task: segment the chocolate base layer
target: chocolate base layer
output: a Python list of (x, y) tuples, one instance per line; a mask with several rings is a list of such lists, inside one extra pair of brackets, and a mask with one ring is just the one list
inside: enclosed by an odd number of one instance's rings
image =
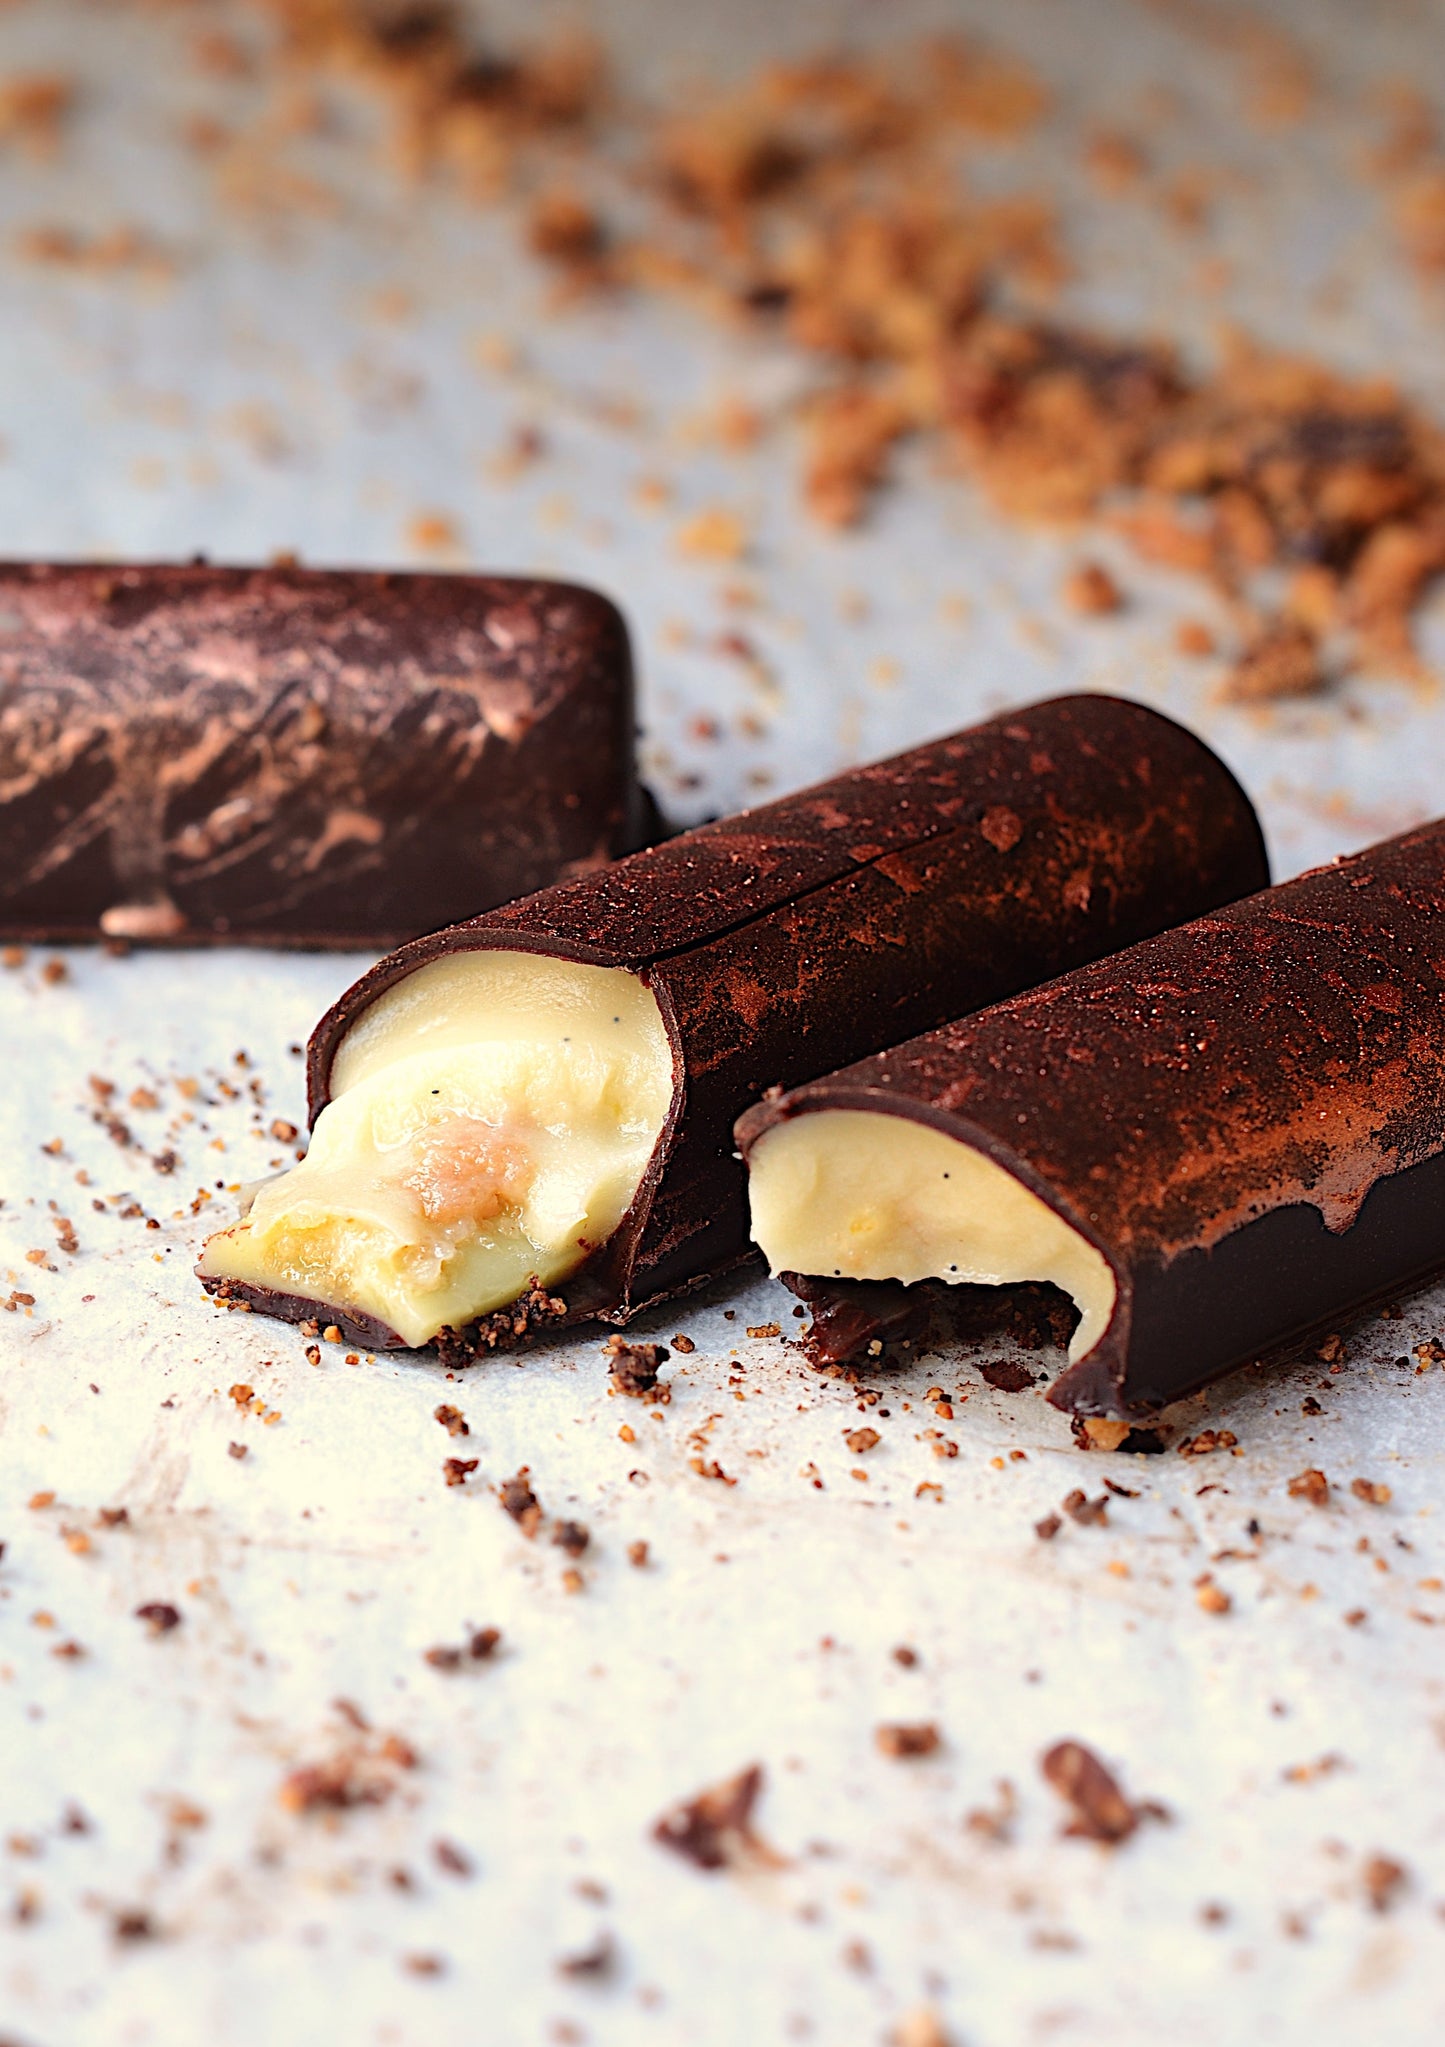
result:
[(648, 841), (653, 822), (634, 775), (632, 670), (625, 626), (606, 598), (569, 585), (489, 576), (164, 566), (0, 565), (0, 936), (26, 942), (244, 943), (355, 949), (382, 947), (599, 865)]
[[(1442, 821), (1292, 881), (754, 1108), (738, 1123), (738, 1142), (751, 1157), (778, 1127), (826, 1111), (862, 1112), (869, 1126), (925, 1127), (1006, 1176), (1058, 1239), (1059, 1227), (1113, 1282), (1093, 1335), (1049, 1390), (1051, 1402), (1081, 1417), (1146, 1415), (1243, 1365), (1277, 1358), (1364, 1307), (1445, 1272), (1445, 825)], [(951, 1255), (971, 1266), (964, 1228)]]
[(212, 1297), (233, 1310), (261, 1312), (293, 1323), (316, 1324), (318, 1328), (335, 1328), (342, 1340), (370, 1351), (399, 1348), (402, 1340), (386, 1325), (365, 1314), (347, 1308), (334, 1308), (295, 1294), (223, 1280), (206, 1286)]
[[(786, 1271), (778, 1275), (783, 1284), (811, 1309), (811, 1319), (798, 1340), (805, 1355), (819, 1368), (866, 1363), (890, 1366), (943, 1346), (1001, 1337), (1026, 1351), (1066, 1345), (1078, 1318), (1072, 1302), (1054, 1286), (1027, 1283), (1005, 1288), (923, 1281), (907, 1285), (896, 1281), (838, 1282)], [(996, 1385), (1016, 1367), (996, 1368), (989, 1382)]]
[[(621, 1325), (642, 1308), (713, 1277), (749, 1255), (745, 1173), (734, 1152), (732, 1123), (748, 1102), (955, 1014), (972, 1009), (1260, 885), (1267, 872), (1258, 823), (1235, 779), (1197, 739), (1158, 714), (1116, 699), (1088, 695), (1038, 705), (696, 831), (612, 866), (414, 942), (367, 973), (316, 1026), (307, 1055), (312, 1124), (326, 1108), (340, 1044), (375, 1002), (413, 973), (459, 953), (525, 952), (636, 975), (654, 995), (671, 1046), (672, 1104), (622, 1223), (576, 1270), (547, 1284), (569, 1323), (597, 1318)], [(531, 1320), (506, 1308), (443, 1336), (450, 1361), (530, 1336)]]

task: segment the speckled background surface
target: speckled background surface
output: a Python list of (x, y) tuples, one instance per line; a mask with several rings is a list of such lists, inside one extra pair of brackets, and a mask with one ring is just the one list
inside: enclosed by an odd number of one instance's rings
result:
[[(271, 1121), (301, 1121), (300, 1041), (361, 959), (73, 953), (0, 971), (0, 1280), (35, 1297), (0, 1323), (0, 2039), (29, 2047), (100, 2043), (880, 2042), (1433, 2041), (1445, 2022), (1445, 1564), (1436, 1512), (1445, 1472), (1445, 1373), (1414, 1353), (1445, 1326), (1445, 1292), (1343, 1331), (1343, 1356), (1233, 1381), (1175, 1418), (1180, 1436), (1228, 1428), (1238, 1443), (1202, 1457), (1083, 1456), (1039, 1395), (992, 1392), (970, 1352), (862, 1389), (814, 1377), (767, 1327), (790, 1303), (764, 1279), (722, 1286), (649, 1332), (693, 1336), (661, 1411), (609, 1397), (599, 1338), (448, 1381), (425, 1361), (364, 1361), (203, 1302), (189, 1265), (228, 1188), (281, 1156)], [(663, 301), (553, 310), (507, 214), (399, 186), (366, 144), (366, 112), (281, 151), (316, 188), (257, 215), (232, 204), (173, 140), (183, 118), (253, 89), (202, 75), (184, 55), (196, 10), (45, 3), (0, 12), (0, 72), (63, 70), (82, 90), (56, 161), (0, 152), (0, 551), (398, 564), (444, 519), (454, 539), (433, 560), (585, 577), (620, 599), (637, 634), (648, 769), (671, 813), (693, 819), (1065, 686), (1123, 688), (1204, 730), (1259, 801), (1280, 874), (1438, 811), (1442, 702), (1430, 687), (1359, 678), (1310, 705), (1250, 714), (1217, 703), (1218, 669), (1171, 651), (1176, 620), (1209, 612), (1199, 589), (1088, 536), (1130, 595), (1117, 620), (1078, 619), (1056, 593), (1082, 541), (1007, 525), (917, 449), (864, 530), (838, 538), (802, 519), (788, 419), (749, 452), (721, 453), (696, 424), (726, 396), (786, 415), (797, 361)], [(1079, 268), (1063, 302), (1097, 321), (1205, 345), (1224, 316), (1353, 369), (1388, 369), (1445, 415), (1439, 301), (1409, 273), (1358, 162), (1375, 82), (1400, 74), (1445, 93), (1445, 17), (1427, 4), (1272, 8), (1310, 43), (1324, 86), (1307, 125), (1275, 134), (1241, 123), (1238, 53), (1202, 31), (1224, 11), (1093, 0), (1013, 6), (603, 8), (592, 17), (641, 84), (912, 24), (982, 22), (1056, 84), (1060, 111), (1033, 144), (991, 152), (978, 177), (1054, 191)], [(1228, 170), (1202, 244), (1138, 201), (1098, 203), (1073, 170), (1089, 122), (1136, 111), (1162, 81), (1179, 97), (1154, 147)], [(780, 1859), (705, 1875), (650, 1838), (664, 1808), (756, 1761), (767, 1772), (755, 1822)], [(1070, 1838), (1037, 1760), (1067, 1735), (1095, 1746), (1135, 1796), (1171, 1809), (1113, 1852)], [(286, 1775), (357, 1742), (335, 1699), (414, 1746), (417, 1767), (381, 1766), (389, 1798), (330, 1818), (284, 1808)], [(166, 266), (75, 276), (20, 261), (15, 237), (54, 223), (145, 228)], [(544, 1508), (592, 1530), (573, 1594), (562, 1549), (522, 1537), (489, 1489), (526, 1462)], [(749, 558), (723, 569), (680, 559), (677, 526), (715, 504), (746, 521)], [(1109, 1520), (1038, 1541), (1034, 1521), (1110, 1478)], [(898, 1762), (874, 1746), (880, 1723), (927, 1721), (944, 1737), (934, 1756)], [(447, 1674), (423, 1654), (487, 1625), (504, 1633), (493, 1660)], [(970, 1825), (1003, 1778), (1018, 1807), (1003, 1829)], [(509, 477), (508, 437), (533, 425), (544, 453)], [(1376, 1911), (1367, 1866), (1380, 1855), (1406, 1872)], [(1311, 1465), (1332, 1481), (1323, 1508), (1286, 1490)], [(134, 1607), (171, 1602), (181, 1625), (153, 1639)], [(724, 651), (745, 583), (748, 660)], [(131, 1141), (96, 1122), (98, 1074)], [(469, 1418), (461, 1444), (431, 1418), (443, 1399)], [(448, 1489), (441, 1462), (464, 1448), (478, 1470)], [(610, 1969), (566, 1973), (607, 1932)], [(1227, 1614), (1196, 1603), (1203, 1573), (1231, 1595)], [(842, 1439), (866, 1420), (882, 1441), (859, 1456)], [(236, 1407), (232, 1385), (249, 1384), (273, 1421)], [(635, 485), (660, 476), (671, 499), (648, 510)], [(1352, 1495), (1355, 1476), (1392, 1489), (1385, 1506)]]

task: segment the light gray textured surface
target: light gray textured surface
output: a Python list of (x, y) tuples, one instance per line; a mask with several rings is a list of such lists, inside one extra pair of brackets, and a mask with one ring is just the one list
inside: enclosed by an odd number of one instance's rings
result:
[[(227, 954), (117, 960), (77, 952), (54, 984), (37, 957), (0, 975), (0, 1279), (36, 1305), (0, 1318), (0, 1909), (34, 1906), (0, 1925), (0, 2037), (32, 2047), (301, 2047), (301, 2043), (877, 2041), (929, 2006), (957, 2043), (1436, 2040), (1445, 2022), (1445, 1563), (1436, 1509), (1445, 1475), (1445, 1375), (1410, 1354), (1445, 1323), (1441, 1292), (1348, 1333), (1347, 1363), (1234, 1382), (1183, 1418), (1233, 1429), (1242, 1455), (1083, 1458), (1038, 1396), (991, 1393), (966, 1355), (891, 1380), (872, 1410), (748, 1327), (790, 1317), (767, 1281), (723, 1287), (657, 1326), (694, 1335), (662, 1416), (609, 1397), (597, 1338), (448, 1382), (425, 1362), (309, 1363), (297, 1333), (206, 1305), (188, 1269), (208, 1219), (188, 1208), (280, 1155), (218, 1086), (264, 1082), (262, 1123), (301, 1116), (298, 1040), (360, 962)], [(397, 561), (418, 513), (446, 513), (470, 563), (583, 575), (621, 598), (638, 632), (648, 757), (665, 802), (697, 816), (1068, 685), (1123, 687), (1198, 724), (1245, 776), (1283, 873), (1439, 810), (1440, 701), (1373, 681), (1311, 707), (1252, 719), (1212, 704), (1214, 674), (1169, 650), (1199, 591), (1112, 553), (1132, 606), (1109, 625), (1070, 618), (1055, 593), (1081, 542), (1008, 527), (915, 452), (867, 530), (841, 539), (808, 528), (797, 508), (791, 428), (736, 458), (700, 446), (689, 422), (726, 392), (782, 408), (799, 385), (794, 361), (658, 305), (549, 314), (507, 217), (400, 190), (345, 133), (286, 152), (342, 199), (335, 217), (238, 218), (169, 138), (182, 114), (241, 95), (179, 61), (184, 14), (54, 1), (0, 12), (0, 73), (52, 64), (81, 74), (87, 96), (57, 164), (0, 156), (0, 249), (33, 224), (145, 224), (178, 258), (170, 282), (57, 276), (0, 254), (0, 551)], [(1443, 46), (1436, 7), (1295, 7), (1329, 84), (1324, 117), (1273, 138), (1233, 124), (1238, 65), (1159, 8), (1020, 0), (1005, 31), (1059, 86), (1064, 106), (1033, 164), (1001, 150), (979, 177), (1063, 186), (1084, 128), (1167, 80), (1184, 105), (1159, 149), (1240, 166), (1206, 243), (1181, 244), (1143, 204), (1065, 206), (1082, 273), (1069, 301), (1098, 319), (1200, 339), (1221, 312), (1355, 367), (1387, 367), (1445, 411), (1438, 308), (1407, 275), (1353, 161), (1369, 79), (1403, 70), (1429, 86)], [(876, 39), (902, 21), (983, 20), (985, 7), (663, 9), (608, 7), (603, 30), (654, 83), (690, 48), (712, 69), (843, 26)], [(768, 1773), (758, 1818), (780, 1866), (708, 1877), (664, 1853), (648, 1830), (667, 1804), (758, 1760)], [(338, 1695), (417, 1748), (391, 1802), (327, 1820), (282, 1809), (285, 1773), (339, 1750)], [(1115, 1853), (1064, 1839), (1037, 1756), (1072, 1734), (1173, 1812)], [(582, 1592), (562, 1591), (563, 1552), (521, 1538), (487, 1489), (525, 1462), (545, 1507), (590, 1525)], [(738, 571), (679, 562), (677, 523), (714, 502), (743, 512), (755, 546)], [(1045, 1545), (1031, 1524), (1073, 1487), (1139, 1490)], [(496, 1662), (449, 1677), (421, 1657), (471, 1624), (504, 1630)], [(912, 1764), (876, 1752), (874, 1727), (936, 1719), (944, 1749)], [(715, 651), (739, 580), (760, 600), (740, 618), (774, 681)], [(539, 423), (547, 453), (511, 484), (488, 470), (512, 426)], [(1370, 1910), (1361, 1871), (1380, 1852), (1410, 1871), (1392, 1911)], [(122, 1148), (93, 1121), (89, 1074), (108, 1077), (138, 1146)], [(1020, 1799), (1010, 1842), (966, 1825), (1004, 1776)], [(618, 1962), (595, 1983), (556, 1972), (606, 1927)], [(1287, 1496), (1287, 1478), (1315, 1463), (1336, 1483), (1326, 1510)], [(1201, 304), (1190, 283), (1216, 253), (1233, 266), (1226, 294)], [(131, 1611), (173, 1600), (182, 1626), (153, 1641)], [(477, 367), (479, 333), (516, 344), (511, 374)], [(631, 493), (644, 474), (672, 481), (671, 506), (646, 514)], [(454, 1443), (430, 1417), (442, 1398), (465, 1409), (473, 1435)], [(481, 1464), (466, 1488), (444, 1487), (441, 1459), (463, 1448)], [(402, 325), (376, 319), (374, 294), (401, 288), (414, 307)], [(161, 1224), (95, 1212), (91, 1202), (125, 1192)], [(1223, 1617), (1195, 1604), (1206, 1569), (1234, 1598)], [(237, 1414), (233, 1383), (249, 1382), (280, 1420)], [(159, 1937), (117, 1941), (115, 1915), (141, 1909)], [(1394, 1489), (1386, 1508), (1348, 1495), (1361, 1473)], [(968, 1394), (944, 1420), (922, 1398), (930, 1383)], [(465, 1881), (436, 1864), (438, 1838), (474, 1861)], [(854, 1457), (842, 1433), (868, 1419), (884, 1441)], [(79, 1251), (60, 1253), (49, 1203), (74, 1220)], [(720, 716), (720, 744), (692, 736), (699, 711)]]

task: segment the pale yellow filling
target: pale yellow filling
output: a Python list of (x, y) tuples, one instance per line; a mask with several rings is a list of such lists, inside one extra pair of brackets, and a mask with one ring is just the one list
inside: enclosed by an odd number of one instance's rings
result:
[(775, 1272), (789, 1270), (816, 1277), (913, 1282), (924, 1279), (1002, 1285), (1031, 1280), (1051, 1282), (1072, 1296), (1082, 1316), (1069, 1347), (1071, 1360), (1087, 1354), (1107, 1326), (1117, 1293), (1112, 1271), (1100, 1252), (1018, 1179), (974, 1147), (912, 1119), (885, 1113), (829, 1109), (799, 1116), (775, 1126), (756, 1144), (749, 1159), (752, 1235)]
[(422, 967), (370, 1005), (342, 1040), (332, 1070), (332, 1099), (317, 1120), (305, 1161), (258, 1188), (243, 1220), (208, 1240), (200, 1271), (373, 1315), (414, 1346), (514, 1300), (534, 1273), (547, 1286), (560, 1282), (614, 1232), (635, 1194), (668, 1113), (673, 1083), (671, 1050), (656, 998), (635, 975), (525, 953), (482, 951), (453, 955)]

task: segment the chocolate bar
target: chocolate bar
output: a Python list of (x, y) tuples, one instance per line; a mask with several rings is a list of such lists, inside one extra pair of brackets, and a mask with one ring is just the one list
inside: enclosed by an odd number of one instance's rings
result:
[(631, 663), (624, 623), (606, 598), (568, 585), (490, 577), (181, 566), (118, 567), (9, 564), (0, 577), (0, 934), (25, 940), (236, 941), (321, 947), (380, 948), (595, 866), (644, 842), (647, 820), (634, 772)]
[(814, 1301), (817, 1361), (885, 1355), (900, 1341), (929, 1340), (952, 1299), (965, 1318), (978, 1314), (980, 1288), (1042, 1282), (1078, 1310), (1066, 1366), (1047, 1397), (1078, 1416), (1142, 1416), (1246, 1363), (1264, 1358), (1445, 1267), (1445, 826), (1442, 821), (1252, 897), (752, 1108), (736, 1127), (750, 1169), (753, 1233), (774, 1269), (807, 1276), (798, 1289)]
[(312, 1140), (305, 1164), (262, 1190), (244, 1221), (210, 1240), (199, 1271), (213, 1293), (299, 1319), (317, 1319), (370, 1346), (436, 1343), (451, 1363), (582, 1318), (626, 1319), (748, 1255), (746, 1180), (731, 1139), (735, 1116), (768, 1085), (798, 1081), (1261, 885), (1267, 868), (1256, 818), (1233, 777), (1196, 738), (1144, 707), (1102, 697), (1072, 697), (1021, 711), (717, 824), (406, 946), (359, 980), (318, 1025), (308, 1050)]

